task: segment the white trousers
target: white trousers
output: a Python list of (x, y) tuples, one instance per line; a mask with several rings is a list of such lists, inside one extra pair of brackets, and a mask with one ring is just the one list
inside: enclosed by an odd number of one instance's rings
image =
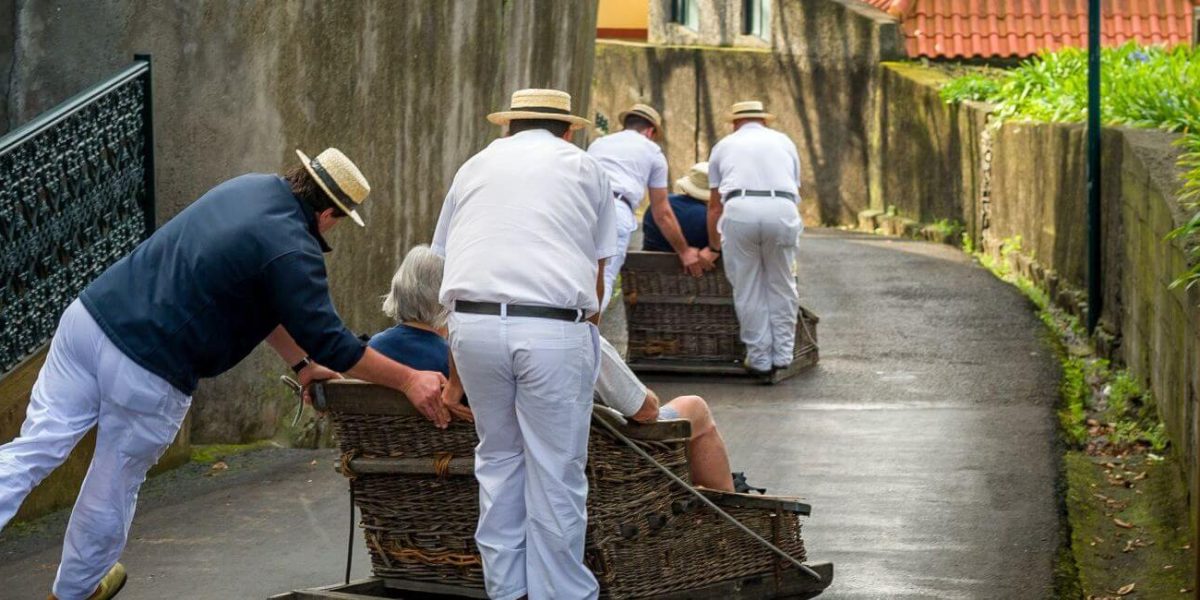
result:
[(64, 461), (81, 437), (94, 426), (98, 428), (94, 455), (69, 521), (53, 593), (59, 600), (78, 600), (90, 597), (107, 571), (116, 563), (126, 543), (140, 487), (148, 471), (175, 438), (192, 399), (129, 359), (109, 340), (78, 299), (64, 312), (33, 390), (20, 436), (0, 448), (0, 528), (10, 521), (31, 489)]
[(720, 225), (722, 256), (727, 277), (734, 291), (734, 303), (740, 326), (741, 338), (747, 349), (746, 363), (752, 368), (760, 370), (792, 364), (799, 302), (796, 278), (796, 248), (803, 226), (795, 202), (783, 198), (763, 197), (739, 197), (726, 202)]
[(456, 366), (471, 404), (480, 441), (475, 452), (475, 472), (480, 488), (480, 517), (475, 538), (482, 557), (487, 594), (493, 599), (512, 600), (527, 594), (531, 600), (571, 600), (597, 598), (598, 582), (583, 562), (587, 520), (586, 501), (588, 486), (585, 472), (593, 389), (598, 366), (598, 332), (592, 324), (532, 318), (514, 318), (453, 313), (450, 320), (450, 339)]
[(616, 204), (617, 244), (618, 254), (608, 259), (605, 266), (604, 279), (604, 293), (601, 299), (601, 313), (606, 309), (612, 298), (615, 281), (625, 261), (632, 234), (637, 228), (637, 220), (630, 206), (621, 200), (614, 200)]

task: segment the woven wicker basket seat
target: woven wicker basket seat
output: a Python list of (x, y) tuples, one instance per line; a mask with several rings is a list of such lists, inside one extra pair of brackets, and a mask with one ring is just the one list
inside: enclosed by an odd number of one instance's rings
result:
[[(731, 375), (746, 374), (741, 365), (745, 355), (745, 347), (740, 338), (739, 325), (734, 307), (732, 289), (721, 266), (699, 278), (683, 273), (675, 254), (656, 252), (629, 252), (621, 271), (621, 286), (625, 303), (628, 334), (628, 361), (632, 369), (641, 372), (671, 372)], [(793, 365), (775, 377), (776, 382), (818, 363), (817, 325), (819, 318), (801, 306), (797, 326)]]
[[(398, 392), (363, 382), (342, 380), (315, 385), (314, 404), (330, 416), (343, 457), (341, 469), (351, 482), (374, 572), (392, 588), (451, 594), (457, 597), (483, 597), (482, 567), (473, 537), (478, 515), (478, 488), (473, 475), (473, 450), (477, 440), (473, 425), (455, 421), (446, 431), (433, 428)], [(832, 577), (832, 564), (813, 565), (824, 579), (817, 583), (726, 521), (596, 423), (594, 415), (587, 468), (589, 484), (586, 561), (599, 580), (603, 598), (810, 598), (821, 592)], [(806, 559), (799, 518), (810, 510), (796, 499), (705, 491), (705, 495), (759, 534), (801, 561)], [(619, 425), (622, 432), (685, 481), (689, 480), (687, 448), (690, 424), (683, 420), (644, 425)]]

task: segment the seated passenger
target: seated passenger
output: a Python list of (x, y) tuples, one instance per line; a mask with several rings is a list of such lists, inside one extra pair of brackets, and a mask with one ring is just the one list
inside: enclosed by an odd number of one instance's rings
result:
[(371, 337), (368, 345), (391, 359), (415, 369), (440, 372), (448, 378), (450, 349), (446, 339), (447, 312), (438, 300), (444, 261), (426, 245), (419, 245), (409, 251), (392, 278), (390, 291), (384, 298), (382, 309), (386, 315), (396, 321), (396, 325)]
[[(691, 425), (691, 438), (689, 442), (690, 472), (693, 484), (711, 489), (735, 492), (734, 478), (741, 474), (731, 474), (727, 450), (707, 403), (699, 396), (681, 396), (670, 401), (660, 407), (658, 396), (644, 385), (629, 368), (614, 347), (601, 337), (601, 366), (595, 390), (603, 403), (635, 421), (649, 423), (658, 420), (687, 419)], [(747, 491), (743, 476), (738, 491)]]
[[(675, 192), (667, 198), (689, 246), (703, 249), (708, 247), (707, 209), (710, 191), (708, 187), (708, 162), (701, 162), (692, 166), (687, 175), (675, 181)], [(643, 251), (675, 252), (661, 233), (651, 211), (646, 211), (643, 221)]]

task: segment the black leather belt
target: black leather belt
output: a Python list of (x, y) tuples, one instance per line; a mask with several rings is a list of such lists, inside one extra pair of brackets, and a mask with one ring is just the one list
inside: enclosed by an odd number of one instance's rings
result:
[(784, 191), (780, 191), (748, 190), (743, 189), (739, 190), (735, 190), (726, 195), (725, 198), (727, 200), (741, 196), (752, 197), (778, 197), (792, 200), (796, 200), (796, 194)]
[(618, 193), (614, 192), (613, 194), (614, 198), (626, 204), (632, 212), (634, 210), (633, 203), (622, 195)]
[(541, 318), (573, 322), (584, 322), (586, 315), (582, 309), (572, 309), (552, 307), (521, 305), (456, 300), (454, 308), (455, 312), (471, 314), (476, 314), (500, 316)]

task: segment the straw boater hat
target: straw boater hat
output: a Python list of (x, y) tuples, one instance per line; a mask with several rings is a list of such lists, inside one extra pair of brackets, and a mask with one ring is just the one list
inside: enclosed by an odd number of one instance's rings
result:
[(570, 124), (572, 129), (578, 129), (591, 124), (588, 120), (571, 114), (571, 95), (563, 91), (547, 89), (526, 89), (517, 91), (512, 94), (509, 110), (492, 113), (487, 116), (488, 121), (498, 125), (504, 125), (513, 120), (528, 119), (546, 119), (564, 121)]
[(685, 176), (675, 181), (675, 186), (677, 193), (682, 193), (707, 203), (710, 199), (710, 189), (708, 176), (709, 162), (700, 162), (692, 166)]
[(357, 225), (365, 227), (365, 223), (355, 208), (360, 206), (370, 192), (369, 183), (355, 164), (336, 148), (328, 148), (312, 160), (300, 150), (295, 150), (304, 167), (323, 191), (328, 195), (335, 205), (348, 215)]
[(655, 109), (645, 104), (637, 103), (619, 114), (617, 121), (623, 124), (627, 116), (634, 115), (641, 117), (647, 120), (654, 126), (656, 130), (661, 130), (661, 116)]
[(755, 118), (769, 120), (773, 119), (774, 115), (765, 111), (762, 101), (742, 101), (733, 104), (727, 117), (728, 120), (732, 121), (740, 119)]

